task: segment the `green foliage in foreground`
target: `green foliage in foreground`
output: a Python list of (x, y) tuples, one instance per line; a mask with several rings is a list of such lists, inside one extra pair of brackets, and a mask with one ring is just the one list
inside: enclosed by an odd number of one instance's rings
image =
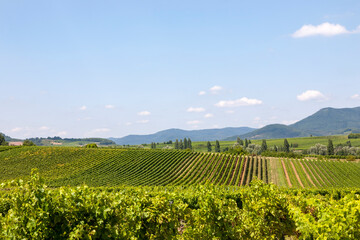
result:
[(144, 187), (90, 188), (85, 186), (77, 187), (63, 187), (56, 189), (49, 189), (42, 183), (37, 174), (33, 174), (29, 182), (19, 181), (1, 185), (0, 200), (0, 239), (7, 239), (280, 239), (287, 235), (303, 239), (360, 239), (360, 203), (359, 190), (280, 190), (274, 185), (268, 185), (255, 180), (250, 187), (242, 188), (231, 187), (199, 186), (186, 188)]

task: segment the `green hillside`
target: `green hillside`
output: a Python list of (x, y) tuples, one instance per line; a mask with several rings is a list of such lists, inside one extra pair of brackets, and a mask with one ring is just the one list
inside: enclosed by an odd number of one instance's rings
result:
[(231, 137), (226, 138), (225, 140), (235, 140), (239, 136), (242, 138), (255, 139), (265, 139), (288, 138), (312, 136), (323, 136), (345, 134), (352, 132), (360, 132), (360, 107), (353, 108), (343, 108), (339, 109), (331, 108), (325, 108), (321, 109), (312, 115), (305, 118), (291, 125), (275, 124), (271, 124), (264, 127), (245, 134), (240, 135), (235, 134)]
[(8, 148), (0, 153), (0, 181), (28, 177), (31, 170), (37, 167), (49, 186), (78, 185), (85, 183), (90, 186), (116, 186), (125, 184), (134, 186), (143, 185), (188, 185), (210, 183), (216, 185), (225, 185), (240, 186), (247, 185), (256, 177), (267, 183), (272, 182), (283, 187), (314, 188), (337, 187), (353, 187), (360, 186), (360, 163), (354, 162), (293, 160), (223, 154), (168, 150), (101, 149), (92, 149), (64, 147), (19, 147), (17, 148)]
[[(328, 143), (328, 139), (332, 139), (334, 146), (340, 144), (344, 144), (348, 141), (350, 141), (352, 146), (359, 147), (360, 145), (360, 139), (348, 139), (348, 135), (336, 135), (332, 136), (327, 136), (307, 137), (287, 138), (289, 144), (296, 144), (298, 146), (291, 148), (295, 150), (300, 150), (307, 149), (313, 146), (318, 143), (325, 145), (329, 144)], [(194, 151), (207, 152), (207, 141), (201, 142), (192, 142), (192, 146)], [(283, 146), (284, 142), (284, 138), (280, 138), (276, 139), (266, 139), (267, 144), (269, 147), (276, 146)], [(236, 139), (234, 140), (228, 140), (220, 141), (220, 145), (222, 150), (226, 148), (230, 148), (236, 143)], [(165, 147), (174, 147), (174, 144), (167, 144), (159, 143), (157, 146), (158, 149), (161, 149)], [(250, 143), (261, 145), (262, 139), (252, 139)], [(211, 151), (214, 151), (215, 141), (210, 141), (213, 147)], [(150, 148), (150, 145), (145, 145), (144, 144), (145, 148)]]
[[(260, 129), (255, 130), (249, 133), (242, 135), (241, 134), (241, 138), (256, 139), (265, 139), (284, 138), (301, 137), (310, 136), (304, 131), (303, 131), (281, 124), (272, 124), (264, 127)], [(236, 136), (234, 136), (224, 140), (236, 140)]]
[(345, 132), (359, 132), (360, 128), (360, 106), (355, 108), (343, 108), (339, 109), (331, 108), (324, 108), (320, 110), (314, 114), (294, 124), (290, 125), (290, 127), (297, 129), (300, 131), (304, 131), (310, 134), (315, 135), (321, 136), (328, 135), (343, 134)]

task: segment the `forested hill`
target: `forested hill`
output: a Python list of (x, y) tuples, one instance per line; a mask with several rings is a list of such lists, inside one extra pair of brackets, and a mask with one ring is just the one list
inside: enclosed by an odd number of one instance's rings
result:
[(193, 141), (211, 141), (223, 139), (235, 135), (240, 135), (245, 134), (254, 130), (254, 128), (244, 127), (227, 127), (229, 128), (215, 129), (192, 130), (170, 129), (147, 135), (129, 135), (122, 138), (109, 138), (120, 145), (134, 145), (146, 143), (157, 142), (166, 142), (170, 140), (174, 141), (174, 140), (178, 139), (189, 138)]
[(323, 136), (352, 133), (360, 133), (360, 107), (356, 107), (354, 108), (343, 108), (339, 109), (331, 108), (324, 108), (310, 116), (291, 125), (276, 124), (272, 124), (243, 135), (235, 135), (226, 139), (227, 140), (235, 140), (239, 136), (240, 138), (257, 139), (289, 138), (295, 137), (318, 136)]
[(310, 134), (318, 136), (329, 135), (342, 134), (345, 132), (360, 132), (360, 106), (355, 108), (343, 108), (339, 109), (331, 108), (324, 108), (320, 110), (314, 114), (289, 126), (300, 131), (308, 132)]

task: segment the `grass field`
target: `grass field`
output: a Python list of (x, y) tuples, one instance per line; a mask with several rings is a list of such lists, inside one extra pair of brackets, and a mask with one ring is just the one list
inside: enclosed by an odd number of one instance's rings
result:
[[(292, 149), (299, 150), (307, 149), (318, 143), (325, 145), (329, 144), (328, 143), (328, 139), (332, 140), (335, 147), (338, 144), (344, 144), (349, 140), (353, 146), (358, 147), (360, 146), (360, 139), (348, 139), (346, 135), (335, 135), (333, 136), (312, 137), (292, 138), (287, 138), (289, 144), (298, 144), (298, 147)], [(203, 152), (207, 152), (207, 141), (203, 142), (192, 142), (193, 150), (196, 151)], [(266, 140), (268, 147), (275, 146), (273, 145), (279, 146), (283, 146), (284, 142), (284, 139), (270, 139)], [(232, 147), (237, 141), (220, 141), (221, 150), (227, 147)], [(262, 140), (251, 140), (251, 143), (261, 145)], [(170, 145), (159, 143), (156, 148), (162, 148), (166, 146), (170, 146)], [(210, 141), (212, 145), (212, 151), (214, 152), (215, 141)]]

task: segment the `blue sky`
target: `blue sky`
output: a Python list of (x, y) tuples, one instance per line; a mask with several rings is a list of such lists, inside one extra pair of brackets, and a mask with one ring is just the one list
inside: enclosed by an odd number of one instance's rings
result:
[(259, 127), (272, 123), (292, 123), (309, 115), (324, 107), (360, 107), (360, 1), (141, 1), (0, 1), (0, 131), (14, 137), (24, 138), (37, 136), (88, 137), (120, 137), (129, 134), (146, 134), (170, 128), (197, 129), (246, 126)]

